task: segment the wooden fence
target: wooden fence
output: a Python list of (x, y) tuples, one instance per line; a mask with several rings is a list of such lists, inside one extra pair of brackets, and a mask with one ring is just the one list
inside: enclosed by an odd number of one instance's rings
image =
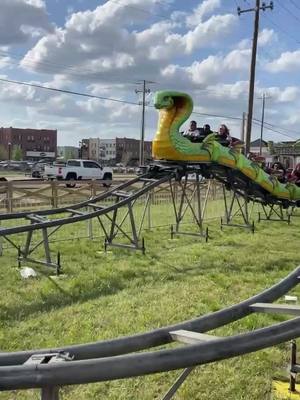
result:
[[(19, 181), (0, 182), (0, 212), (5, 212), (9, 213), (17, 211), (40, 208), (56, 208), (62, 206), (74, 204), (83, 201), (100, 194), (125, 181), (113, 181), (113, 185), (109, 188), (103, 186), (103, 181), (97, 181), (93, 180), (77, 182), (75, 187), (71, 188), (66, 186), (71, 181), (49, 181), (27, 180)], [(153, 189), (152, 204), (159, 204), (171, 200), (171, 196), (169, 184), (165, 184)], [(215, 199), (219, 197), (220, 191), (220, 184), (212, 180), (210, 198)], [(175, 181), (173, 184), (175, 196), (180, 192), (179, 183)], [(191, 181), (188, 185), (188, 191), (192, 192), (194, 189), (195, 182)], [(209, 181), (207, 180), (200, 184), (205, 190)], [(143, 196), (140, 201), (144, 200)]]

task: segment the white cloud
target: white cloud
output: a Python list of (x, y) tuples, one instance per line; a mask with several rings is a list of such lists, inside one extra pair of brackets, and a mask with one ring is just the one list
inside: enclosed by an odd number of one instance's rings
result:
[[(233, 30), (237, 17), (232, 14), (215, 15), (186, 32), (176, 33), (179, 23), (172, 21), (164, 21), (155, 23), (148, 28), (140, 31), (130, 30), (127, 26), (129, 21), (139, 21), (141, 17), (134, 5), (143, 4), (143, 9), (152, 10), (155, 5), (155, 0), (131, 0), (125, 4), (117, 2), (108, 2), (91, 11), (78, 12), (70, 16), (64, 28), (58, 28), (52, 33), (45, 36), (26, 54), (21, 63), (22, 67), (28, 70), (38, 72), (46, 72), (53, 71), (67, 75), (80, 75), (85, 79), (114, 82), (118, 84), (133, 79), (140, 79), (146, 76), (154, 81), (159, 76), (160, 70), (168, 65), (171, 57), (181, 54), (191, 54), (196, 50), (202, 47), (210, 47), (217, 43)], [(205, 5), (218, 4), (210, 0)]]
[(40, 0), (1, 0), (0, 27), (0, 45), (10, 45), (24, 42), (30, 38), (40, 34), (41, 31), (52, 31), (52, 26), (49, 22), (44, 2)]
[(184, 67), (177, 65), (169, 65), (161, 71), (163, 76), (168, 82), (179, 82), (184, 80), (189, 87), (194, 87), (195, 85), (204, 87), (204, 86), (218, 82), (220, 79), (224, 79), (236, 71), (247, 71), (249, 66), (250, 50), (233, 50), (224, 56), (220, 55), (213, 56), (212, 54), (202, 61), (195, 61), (190, 66)]
[[(259, 47), (263, 47), (270, 44), (278, 39), (276, 32), (272, 29), (265, 28), (259, 32), (258, 39), (258, 45)], [(251, 42), (250, 38), (246, 38), (244, 39), (243, 39), (237, 44), (237, 48), (242, 49), (250, 49), (251, 47)]]
[(203, 19), (203, 17), (209, 13), (213, 12), (216, 8), (220, 7), (220, 0), (205, 0), (202, 2), (194, 9), (192, 14), (187, 16), (186, 19), (186, 23), (188, 27), (194, 27), (201, 23)]
[(274, 60), (266, 65), (266, 70), (270, 72), (276, 73), (281, 72), (289, 72), (298, 71), (300, 66), (300, 50), (295, 50), (297, 51), (291, 51), (283, 52), (278, 59)]
[(277, 40), (277, 35), (273, 29), (264, 28), (262, 31), (260, 31), (258, 38), (258, 46), (260, 46), (262, 47), (273, 42)]
[(288, 86), (284, 88), (276, 87), (270, 87), (256, 90), (261, 94), (266, 93), (269, 97), (271, 102), (285, 103), (294, 102), (299, 99), (300, 92), (300, 88), (297, 86)]
[[(66, 22), (64, 26), (51, 30), (44, 0), (0, 0), (7, 9), (4, 13), (9, 19), (9, 11), (14, 5), (14, 13), (22, 7), (30, 11), (12, 27), (12, 38), (1, 41), (4, 36), (0, 37), (0, 49), (4, 52), (15, 52), (10, 44), (35, 37), (43, 32), (45, 36), (39, 39), (22, 60), (22, 66), (32, 79), (43, 85), (125, 100), (138, 101), (133, 82), (142, 79), (152, 80), (158, 83), (150, 87), (154, 90), (169, 88), (190, 93), (194, 99), (195, 109), (204, 113), (240, 116), (247, 108), (251, 39), (245, 39), (234, 45), (242, 36), (234, 30), (240, 21), (235, 14), (222, 14), (224, 3), (219, 0), (198, 1), (199, 6), (190, 12), (176, 0), (182, 11), (165, 12), (161, 1), (145, 0), (108, 1), (94, 9), (74, 13), (70, 8), (64, 6)], [(17, 123), (21, 126), (50, 127), (59, 129), (59, 144), (77, 144), (79, 138), (94, 136), (108, 137), (117, 136), (139, 137), (141, 108), (128, 104), (117, 104), (106, 100), (90, 99), (26, 87), (1, 83), (0, 99), (3, 105), (0, 109), (0, 115), (3, 124)], [(289, 120), (299, 107), (299, 87), (291, 82), (287, 85), (282, 82), (282, 88), (275, 86), (264, 87), (258, 82), (256, 86), (258, 93), (265, 91), (273, 97), (267, 101), (266, 115), (275, 115), (271, 123), (281, 122), (279, 118)], [(215, 130), (221, 122), (228, 123), (234, 136), (239, 136), (239, 123), (222, 118), (199, 116), (199, 124), (209, 122)], [(157, 112), (152, 108), (147, 108), (146, 115), (147, 136), (152, 139), (157, 121)], [(267, 46), (277, 40), (276, 32), (271, 29), (262, 29), (259, 38), (259, 46)], [(148, 22), (158, 20), (152, 13), (169, 15), (169, 18), (152, 24)], [(257, 62), (258, 79), (265, 79), (262, 64)], [(255, 99), (255, 114), (260, 116), (261, 100)], [(11, 61), (4, 55), (0, 60), (0, 68)], [(40, 72), (49, 76), (46, 83), (44, 75), (33, 75)], [(9, 70), (1, 68), (3, 74)], [(14, 69), (19, 75), (21, 70)], [(86, 4), (82, 0), (81, 7)]]

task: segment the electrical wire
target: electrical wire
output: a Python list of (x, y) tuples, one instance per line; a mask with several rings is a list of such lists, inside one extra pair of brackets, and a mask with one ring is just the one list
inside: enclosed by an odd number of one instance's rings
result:
[(298, 6), (294, 0), (290, 0), (290, 1), (294, 6), (295, 7), (299, 10), (300, 10), (299, 4)]
[(80, 96), (97, 99), (110, 101), (120, 103), (134, 105), (140, 105), (137, 103), (123, 100), (112, 98), (101, 96), (93, 95), (91, 94), (74, 91), (55, 88), (36, 84), (18, 81), (1, 78), (0, 77), (0, 81), (3, 82), (15, 84), (42, 89), (48, 90), (56, 92), (75, 95)]
[(296, 42), (294, 43), (300, 44), (300, 41), (293, 36), (291, 35), (284, 29), (278, 24), (275, 22), (268, 16), (264, 13), (263, 16), (265, 18), (274, 26), (288, 37), (292, 40)]
[[(92, 98), (120, 103), (133, 105), (140, 106), (140, 104), (138, 103), (102, 96), (93, 95), (91, 94), (74, 91), (55, 88), (36, 84), (18, 81), (0, 78), (0, 82), (15, 84), (30, 87), (52, 91), (61, 93), (68, 94), (90, 98)], [(196, 111), (191, 114), (211, 117), (228, 119), (240, 121), (243, 119), (240, 117), (230, 116), (226, 115), (205, 113), (197, 112)], [(295, 138), (287, 134), (281, 132), (273, 128), (272, 125), (267, 122), (264, 122), (264, 129), (272, 131), (281, 135), (295, 140)], [(253, 117), (253, 123), (261, 126), (261, 122), (257, 119)], [(147, 106), (153, 108), (155, 106)]]
[(289, 14), (295, 19), (299, 22), (300, 22), (300, 18), (299, 18), (284, 5), (278, 0), (277, 0), (277, 4), (284, 10)]

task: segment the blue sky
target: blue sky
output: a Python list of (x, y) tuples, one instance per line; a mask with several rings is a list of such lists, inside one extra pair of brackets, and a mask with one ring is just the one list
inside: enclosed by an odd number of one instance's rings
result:
[[(139, 102), (135, 90), (139, 79), (155, 81), (150, 90), (171, 89), (185, 91), (193, 95), (196, 114), (192, 116), (201, 126), (208, 121), (215, 130), (223, 121), (230, 126), (232, 135), (240, 137), (240, 121), (227, 116), (240, 117), (247, 108), (249, 71), (253, 22), (253, 12), (237, 16), (237, 5), (243, 9), (253, 7), (256, 0), (108, 0), (0, 0), (1, 7), (0, 24), (0, 78), (29, 82), (57, 88), (83, 92), (109, 98)], [(0, 126), (48, 128), (58, 129), (58, 142), (62, 145), (77, 145), (79, 140), (85, 137), (139, 137), (141, 109), (137, 106), (75, 96), (1, 82), (0, 101)], [(259, 119), (261, 112), (261, 96), (264, 91), (268, 96), (266, 104), (266, 120), (265, 139), (279, 141), (300, 138), (300, 84), (299, 80), (300, 54), (300, 0), (274, 0), (274, 10), (261, 12), (255, 95), (254, 117)], [(157, 112), (149, 106), (146, 117), (146, 136), (150, 140), (154, 137), (157, 120)], [(259, 137), (260, 128), (256, 123), (253, 127), (253, 138)], [(217, 114), (223, 117), (206, 116), (201, 114)], [(152, 93), (148, 99), (151, 105)]]

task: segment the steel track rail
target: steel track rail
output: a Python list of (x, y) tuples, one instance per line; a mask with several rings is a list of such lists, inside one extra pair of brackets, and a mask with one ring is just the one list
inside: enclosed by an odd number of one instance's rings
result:
[(88, 360), (72, 361), (65, 363), (13, 366), (0, 367), (0, 390), (10, 390), (36, 388), (77, 384), (81, 384), (126, 378), (190, 367), (227, 359), (256, 351), (282, 343), (300, 336), (300, 317), (292, 320), (242, 334), (218, 339), (208, 342), (176, 349), (165, 350)]
[[(158, 186), (172, 178), (172, 174), (169, 174), (138, 190), (130, 196), (127, 197), (115, 204), (81, 215), (75, 215), (63, 218), (49, 220), (28, 225), (24, 225), (12, 227), (0, 227), (0, 237), (15, 234), (33, 231), (45, 228), (55, 227), (87, 220), (106, 214), (128, 204), (157, 186)], [(130, 186), (134, 183), (139, 182), (141, 177), (139, 177), (124, 184), (104, 194), (87, 201), (79, 203), (75, 206), (60, 208), (59, 209), (39, 211), (34, 213), (30, 212), (24, 213), (17, 213), (17, 218), (25, 218), (33, 214), (38, 216), (42, 216), (67, 212), (69, 208), (76, 209), (81, 208), (91, 203), (95, 204), (95, 203), (113, 195), (113, 193), (119, 190)], [(2, 219), (11, 219), (14, 217), (10, 214)], [(147, 175), (142, 177), (147, 177)]]
[[(7, 353), (0, 353), (0, 366), (10, 366), (24, 363), (32, 354), (55, 353), (62, 351), (70, 352), (76, 360), (90, 359), (115, 356), (151, 348), (157, 346), (164, 345), (173, 341), (169, 332), (181, 329), (198, 332), (207, 332), (240, 319), (254, 312), (250, 307), (253, 303), (270, 303), (284, 295), (298, 284), (300, 280), (300, 266), (281, 281), (262, 292), (246, 300), (234, 305), (210, 314), (190, 320), (169, 326), (164, 327), (144, 333), (105, 341), (63, 347), (51, 349), (45, 349)], [(0, 389), (1, 387), (1, 377), (0, 379)]]

